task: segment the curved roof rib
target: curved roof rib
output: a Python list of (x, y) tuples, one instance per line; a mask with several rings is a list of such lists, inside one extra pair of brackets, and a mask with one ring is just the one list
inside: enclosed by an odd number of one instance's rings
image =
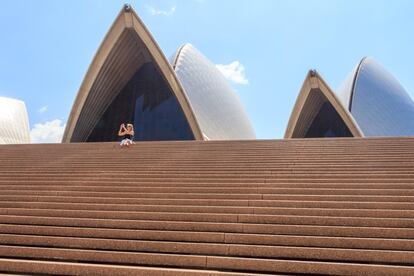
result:
[(337, 95), (343, 105), (343, 106), (347, 108), (347, 110), (351, 111), (353, 99), (353, 95), (355, 87), (355, 84), (360, 71), (362, 65), (367, 57), (363, 57), (360, 61), (349, 74), (336, 92)]
[(292, 112), (289, 121), (284, 138), (304, 138), (311, 125), (321, 108), (323, 104), (327, 102), (331, 104), (331, 105), (345, 124), (352, 136), (357, 137), (362, 137), (363, 134), (358, 125), (353, 118), (348, 109), (343, 106), (339, 99), (318, 73), (312, 69), (307, 75), (299, 94)]
[(139, 68), (144, 64), (151, 61), (156, 65), (159, 71), (176, 97), (185, 115), (196, 140), (202, 140), (203, 138), (199, 127), (184, 91), (173, 70), (157, 44), (143, 23), (136, 14), (129, 6), (125, 6), (121, 11), (105, 37), (96, 54), (88, 70), (80, 88), (70, 114), (63, 138), (63, 142), (76, 142), (85, 141), (96, 124), (105, 111), (108, 106)]
[(184, 89), (199, 125), (205, 139), (208, 140), (225, 140), (254, 139), (256, 138), (254, 130), (238, 96), (230, 86), (222, 74), (211, 61), (190, 44), (185, 44), (179, 48), (171, 59), (171, 62), (177, 76)]

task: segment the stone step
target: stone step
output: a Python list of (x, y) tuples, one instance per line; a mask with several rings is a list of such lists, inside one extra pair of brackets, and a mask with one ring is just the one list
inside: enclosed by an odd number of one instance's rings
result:
[[(44, 275), (96, 275), (111, 276), (115, 275), (120, 276), (126, 276), (135, 275), (140, 276), (144, 275), (153, 276), (216, 276), (238, 276), (257, 275), (259, 274), (246, 273), (224, 272), (223, 271), (211, 270), (179, 269), (155, 267), (150, 267), (119, 265), (115, 265), (88, 263), (66, 262), (51, 261), (29, 260), (7, 258), (0, 258), (0, 270), (9, 271), (19, 273), (19, 272), (30, 273), (26, 275), (33, 275), (33, 273)], [(16, 274), (6, 274), (9, 275), (18, 275)]]
[[(329, 160), (324, 164), (320, 164), (315, 160), (309, 160), (309, 165), (296, 162), (289, 162), (283, 159), (279, 165), (268, 166), (268, 164), (261, 163), (248, 162), (248, 158), (245, 165), (241, 162), (227, 161), (222, 163), (218, 162), (211, 164), (205, 162), (198, 166), (193, 163), (158, 164), (163, 161), (150, 162), (144, 159), (142, 160), (136, 160), (137, 163), (148, 162), (144, 164), (131, 165), (127, 168), (120, 164), (116, 164), (114, 159), (109, 164), (96, 165), (103, 161), (97, 160), (92, 160), (86, 164), (72, 163), (62, 160), (59, 164), (51, 160), (45, 163), (25, 163), (17, 161), (13, 162), (9, 160), (4, 164), (0, 164), (3, 172), (17, 173), (16, 166), (18, 165), (29, 173), (35, 173), (37, 170), (45, 172), (54, 172), (58, 171), (67, 172), (85, 172), (86, 170), (93, 171), (101, 169), (105, 169), (105, 171), (111, 171), (116, 174), (128, 171), (132, 173), (137, 170), (147, 170), (151, 172), (165, 172), (210, 173), (223, 173), (227, 171), (231, 174), (246, 171), (252, 174), (256, 172), (265, 173), (272, 171), (287, 175), (291, 172), (303, 173), (309, 171), (317, 173), (329, 172), (338, 174), (342, 173), (347, 174), (354, 172), (357, 174), (368, 174), (372, 171), (385, 174), (386, 173), (409, 173), (412, 166), (412, 161), (403, 162), (401, 159), (391, 160), (390, 163), (394, 163), (393, 165), (381, 164), (376, 164), (373, 160), (366, 163), (341, 163), (334, 165), (329, 165), (330, 162), (335, 162), (335, 160)], [(396, 166), (396, 162), (402, 163), (401, 166)], [(151, 164), (158, 165), (157, 167), (150, 166)], [(120, 160), (117, 162), (122, 162), (125, 160)], [(412, 159), (412, 156), (406, 159)], [(31, 160), (36, 160), (36, 158), (32, 158)], [(270, 164), (275, 161), (269, 161)]]
[[(229, 167), (248, 167), (260, 169), (256, 166), (263, 165), (266, 169), (270, 168), (285, 169), (289, 167), (306, 168), (319, 168), (324, 165), (328, 168), (353, 168), (358, 170), (358, 167), (365, 168), (371, 164), (373, 167), (394, 168), (405, 168), (412, 164), (410, 157), (414, 155), (403, 155), (396, 153), (385, 155), (369, 155), (360, 154), (357, 156), (346, 156), (338, 160), (338, 157), (334, 155), (326, 155), (318, 157), (304, 157), (299, 160), (288, 156), (271, 156), (267, 157), (256, 155), (237, 155), (239, 160), (233, 159), (237, 156), (223, 156), (217, 162), (213, 162), (213, 156), (207, 156), (203, 155), (201, 159), (193, 158), (189, 160), (182, 160), (174, 162), (170, 159), (156, 159), (137, 155), (133, 155), (128, 158), (131, 162), (130, 166), (135, 167), (145, 167), (149, 164), (139, 162), (145, 160), (151, 163), (159, 163), (160, 167), (172, 168), (179, 167), (179, 165), (186, 165), (190, 168), (204, 168), (220, 166)], [(44, 167), (49, 164), (53, 168), (66, 164), (72, 167), (80, 167), (83, 165), (90, 167), (97, 167), (95, 162), (99, 161), (103, 167), (123, 167), (118, 162), (126, 160), (123, 156), (108, 156), (108, 154), (98, 157), (94, 156), (86, 160), (79, 160), (82, 154), (74, 155), (70, 158), (63, 158), (58, 161), (46, 156), (30, 156), (30, 158), (18, 158), (0, 159), (4, 165), (11, 164), (22, 164), (26, 166), (31, 165), (34, 167)], [(37, 158), (42, 158), (39, 162), (34, 164), (27, 162)], [(397, 159), (402, 165), (398, 166), (395, 162)], [(211, 158), (206, 160), (206, 157)], [(332, 161), (337, 161), (333, 164)]]
[[(46, 148), (44, 153), (36, 153), (31, 150), (27, 152), (26, 156), (32, 159), (44, 157), (43, 161), (49, 161), (55, 159), (59, 154), (64, 154), (63, 157), (58, 159), (60, 161), (64, 160), (73, 161), (80, 156), (93, 153), (88, 160), (102, 160), (108, 162), (105, 158), (109, 156), (119, 160), (128, 155), (133, 160), (139, 160), (146, 159), (150, 161), (164, 161), (173, 164), (168, 157), (172, 155), (179, 157), (191, 156), (191, 160), (201, 163), (202, 157), (211, 157), (215, 155), (220, 154), (221, 158), (217, 161), (222, 162), (225, 160), (234, 161), (235, 156), (240, 157), (242, 162), (247, 159), (251, 159), (258, 162), (271, 161), (277, 162), (282, 160), (287, 161), (296, 161), (299, 163), (308, 161), (314, 159), (318, 162), (323, 162), (336, 159), (339, 163), (351, 161), (355, 155), (356, 162), (366, 162), (372, 158), (374, 163), (382, 161), (387, 162), (386, 157), (395, 158), (399, 155), (404, 160), (409, 160), (408, 157), (413, 155), (412, 151), (414, 147), (401, 147), (401, 149), (389, 148), (391, 149), (361, 149), (357, 152), (353, 152), (358, 148), (351, 148), (346, 151), (333, 149), (324, 149), (326, 150), (317, 149), (309, 151), (304, 149), (300, 152), (294, 149), (280, 149), (274, 148), (244, 151), (242, 148), (230, 148), (217, 150), (197, 151), (185, 150), (181, 152), (173, 151), (164, 151), (153, 148), (142, 148), (134, 150), (122, 151), (117, 150), (113, 151), (100, 151), (92, 150), (85, 152), (86, 151), (69, 150), (65, 151), (61, 149), (55, 154), (49, 153)], [(15, 160), (23, 162), (29, 161), (16, 153), (21, 153), (22, 148), (18, 151), (13, 152), (7, 151), (6, 147), (2, 147), (4, 153), (7, 153), (12, 161)], [(190, 159), (176, 159), (180, 162), (189, 162)], [(160, 154), (154, 155), (153, 152), (158, 150)], [(79, 160), (80, 164), (86, 162), (87, 160)], [(205, 162), (212, 162), (210, 158)], [(377, 156), (377, 161), (373, 158)], [(337, 158), (339, 154), (341, 159)], [(0, 159), (4, 161), (7, 159)]]
[(107, 219), (144, 220), (175, 221), (202, 222), (236, 223), (267, 224), (311, 225), (328, 226), (345, 226), (368, 227), (381, 227), (414, 228), (414, 220), (406, 218), (384, 218), (362, 217), (328, 216), (274, 215), (242, 214), (226, 213), (185, 213), (163, 212), (144, 212), (122, 211), (102, 211), (80, 210), (66, 210), (23, 208), (1, 208), (0, 215), (29, 216), (61, 217), (74, 218)]
[(289, 183), (289, 181), (283, 182), (277, 181), (271, 182), (266, 179), (258, 179), (253, 182), (257, 183), (237, 183), (237, 181), (226, 181), (222, 179), (217, 179), (213, 182), (205, 182), (200, 179), (196, 179), (182, 183), (178, 180), (174, 182), (165, 182), (161, 180), (149, 180), (140, 182), (129, 179), (129, 181), (105, 179), (87, 180), (80, 181), (76, 179), (72, 180), (55, 180), (45, 179), (43, 180), (0, 180), (0, 187), (3, 189), (29, 189), (36, 190), (69, 188), (72, 189), (79, 189), (84, 188), (85, 190), (102, 188), (104, 189), (113, 188), (124, 189), (139, 188), (148, 189), (152, 188), (185, 189), (203, 189), (207, 188), (214, 189), (235, 189), (239, 188), (240, 190), (249, 189), (304, 189), (302, 190), (315, 189), (321, 190), (325, 189), (348, 190), (401, 190), (414, 189), (414, 184), (410, 183), (365, 183), (361, 182), (352, 184), (339, 182), (323, 183), (299, 183), (295, 182)]
[[(403, 168), (411, 164), (412, 153), (404, 149), (404, 152), (395, 151), (385, 154), (365, 153), (367, 154), (343, 154), (334, 152), (326, 153), (321, 152), (309, 153), (299, 156), (297, 156), (295, 152), (289, 151), (285, 153), (278, 151), (271, 152), (267, 155), (263, 153), (245, 154), (240, 153), (229, 155), (217, 152), (211, 154), (199, 153), (192, 153), (199, 156), (189, 159), (174, 153), (165, 152), (165, 157), (161, 158), (155, 158), (149, 153), (146, 155), (139, 151), (131, 152), (127, 155), (116, 153), (106, 153), (96, 157), (96, 152), (86, 153), (92, 156), (86, 160), (78, 160), (86, 154), (82, 153), (72, 154), (71, 157), (63, 156), (51, 156), (50, 154), (40, 155), (33, 155), (27, 154), (26, 158), (22, 157), (18, 158), (9, 157), (2, 159), (0, 155), (0, 161), (5, 165), (9, 162), (22, 164), (26, 167), (31, 164), (33, 166), (58, 165), (62, 165), (67, 162), (71, 166), (77, 166), (77, 164), (86, 164), (90, 166), (96, 166), (98, 162), (102, 162), (106, 166), (110, 165), (120, 167), (119, 161), (124, 161), (126, 157), (132, 161), (130, 166), (143, 167), (148, 165), (157, 163), (161, 166), (173, 166), (177, 164), (181, 164), (192, 165), (200, 167), (207, 165), (213, 166), (217, 164), (245, 166), (262, 165), (269, 168), (285, 168), (283, 164), (290, 166), (309, 166), (314, 167), (326, 165), (329, 167), (337, 167), (344, 165), (354, 167), (358, 165), (366, 166), (371, 163), (374, 167), (383, 165), (397, 168), (395, 161), (399, 161)], [(35, 159), (39, 159), (39, 163), (29, 163)], [(220, 154), (220, 158), (215, 163), (214, 158)], [(289, 154), (295, 154), (295, 156), (289, 156)], [(149, 163), (141, 163), (146, 160)], [(172, 155), (177, 158), (171, 159)], [(331, 163), (336, 160), (335, 164)], [(341, 155), (339, 159), (337, 155)]]
[(46, 248), (50, 247), (59, 248), (102, 250), (132, 252), (141, 252), (171, 254), (207, 255), (220, 256), (229, 256), (263, 258), (294, 259), (296, 260), (309, 259), (321, 261), (340, 261), (349, 262), (353, 261), (374, 263), (381, 264), (414, 264), (414, 252), (410, 251), (383, 250), (349, 249), (313, 247), (297, 247), (233, 244), (176, 242), (166, 241), (153, 241), (131, 240), (86, 238), (66, 237), (61, 237), (26, 235), (0, 234), (0, 239), (4, 245), (29, 246)]
[(288, 200), (284, 199), (278, 200), (257, 200), (235, 199), (231, 200), (225, 199), (176, 199), (156, 198), (158, 199), (144, 198), (94, 197), (77, 197), (55, 196), (32, 196), (0, 195), (0, 202), (26, 202), (29, 204), (36, 203), (57, 203), (98, 204), (108, 206), (115, 204), (128, 205), (168, 205), (191, 206), (228, 206), (251, 207), (270, 207), (274, 208), (281, 207), (306, 208), (361, 209), (374, 209), (397, 210), (414, 210), (414, 204), (407, 202), (380, 202), (370, 201), (366, 202), (352, 201), (324, 201)]
[(196, 222), (180, 221), (132, 220), (110, 219), (71, 218), (53, 217), (20, 216), (8, 215), (0, 215), (0, 223), (5, 224), (22, 224), (31, 225), (54, 226), (83, 227), (140, 230), (180, 231), (215, 232), (223, 232), (253, 234), (286, 235), (322, 236), (343, 237), (376, 238), (401, 239), (414, 239), (414, 228), (376, 227), (336, 226), (300, 225), (265, 224), (239, 223)]
[(40, 260), (60, 260), (90, 262), (94, 262), (129, 265), (134, 264), (139, 265), (188, 268), (192, 269), (197, 268), (218, 269), (223, 270), (264, 272), (281, 273), (299, 273), (312, 274), (341, 275), (412, 275), (414, 272), (414, 267), (408, 266), (375, 264), (353, 263), (346, 263), (311, 261), (268, 259), (214, 256), (147, 253), (116, 251), (116, 254), (112, 251), (77, 249), (46, 248), (23, 246), (0, 246), (0, 255), (4, 258), (20, 258)]
[(218, 232), (171, 231), (114, 229), (104, 228), (40, 226), (23, 225), (19, 224), (0, 224), (0, 234), (7, 234), (31, 235), (44, 236), (52, 236), (90, 238), (101, 238), (131, 240), (162, 241), (191, 242), (232, 244), (257, 245), (282, 246), (298, 246), (334, 248), (363, 249), (414, 251), (414, 240), (406, 239), (366, 238), (348, 237), (316, 236), (276, 235), (251, 234)]
[(179, 180), (166, 182), (162, 180), (156, 180), (148, 179), (148, 181), (135, 181), (130, 179), (122, 180), (102, 179), (80, 180), (76, 179), (70, 180), (51, 180), (45, 177), (44, 181), (40, 179), (33, 180), (23, 179), (19, 180), (13, 179), (14, 180), (0, 179), (0, 187), (6, 188), (39, 189), (46, 189), (46, 187), (55, 188), (70, 187), (74, 187), (78, 188), (83, 187), (87, 189), (111, 187), (126, 188), (136, 187), (143, 188), (201, 188), (205, 187), (218, 188), (293, 188), (302, 188), (307, 189), (311, 188), (324, 189), (328, 188), (333, 189), (385, 189), (414, 189), (414, 183), (388, 183), (380, 182), (364, 183), (363, 181), (355, 183), (332, 182), (328, 183), (308, 183), (288, 182), (290, 181), (282, 182), (280, 180), (268, 183), (268, 179), (258, 179), (252, 183), (252, 181), (246, 183), (234, 181), (230, 181), (217, 183), (218, 179), (210, 182), (204, 182), (204, 179), (196, 179), (182, 183)]
[(343, 201), (374, 202), (414, 202), (414, 196), (400, 196), (362, 195), (322, 195), (298, 195), (280, 194), (282, 195), (268, 194), (263, 195), (261, 194), (211, 194), (177, 193), (139, 193), (135, 194), (123, 192), (124, 193), (86, 192), (67, 192), (61, 191), (57, 192), (41, 191), (22, 191), (14, 190), (12, 191), (2, 191), (3, 196), (24, 196), (51, 197), (98, 198), (105, 199), (116, 197), (120, 198), (133, 199), (147, 198), (148, 199), (188, 199), (221, 200), (257, 200), (261, 201), (290, 200), (317, 201), (326, 201), (339, 202)]
[(294, 208), (272, 207), (236, 207), (214, 206), (199, 206), (177, 205), (147, 205), (117, 204), (96, 204), (74, 203), (54, 203), (32, 202), (22, 202), (10, 201), (8, 202), (0, 201), (0, 208), (10, 209), (35, 209), (62, 210), (66, 211), (73, 210), (103, 211), (144, 212), (152, 212), (161, 213), (163, 212), (186, 213), (238, 214), (274, 215), (275, 216), (310, 216), (359, 217), (382, 218), (414, 218), (414, 210), (390, 210), (377, 208), (372, 209), (318, 208)]
[(189, 185), (216, 185), (216, 186), (237, 184), (244, 185), (283, 185), (302, 186), (321, 185), (321, 187), (338, 187), (338, 185), (352, 185), (352, 187), (359, 187), (365, 184), (369, 187), (377, 185), (386, 188), (401, 185), (406, 186), (412, 184), (411, 178), (404, 177), (398, 178), (398, 176), (392, 175), (380, 178), (373, 176), (362, 178), (351, 178), (333, 177), (328, 175), (318, 178), (311, 178), (303, 176), (293, 177), (281, 177), (275, 178), (268, 175), (260, 175), (242, 178), (237, 175), (232, 176), (226, 175), (220, 175), (216, 176), (208, 175), (203, 175), (202, 179), (199, 175), (184, 175), (176, 174), (168, 176), (153, 174), (147, 174), (137, 175), (135, 172), (133, 178), (124, 174), (114, 175), (110, 172), (91, 172), (87, 174), (70, 174), (62, 172), (50, 174), (51, 173), (44, 174), (38, 171), (38, 173), (29, 174), (26, 171), (24, 175), (20, 172), (13, 175), (9, 175), (5, 172), (0, 173), (0, 182), (6, 184), (15, 185), (33, 183), (39, 183), (43, 185), (72, 184), (88, 183), (94, 185), (98, 184), (102, 186), (121, 183), (125, 185), (174, 185), (178, 184)]
[(211, 194), (215, 193), (222, 194), (284, 194), (294, 195), (296, 194), (315, 195), (384, 195), (407, 196), (414, 196), (414, 189), (365, 189), (325, 188), (245, 188), (241, 187), (239, 188), (233, 187), (229, 188), (217, 187), (198, 187), (194, 188), (186, 187), (119, 187), (115, 186), (111, 187), (93, 186), (62, 186), (36, 185), (30, 186), (0, 185), (0, 189), (5, 192), (20, 191), (31, 191), (36, 192), (40, 191), (59, 192), (80, 192), (123, 193), (171, 193), (175, 194), (180, 193), (202, 193)]

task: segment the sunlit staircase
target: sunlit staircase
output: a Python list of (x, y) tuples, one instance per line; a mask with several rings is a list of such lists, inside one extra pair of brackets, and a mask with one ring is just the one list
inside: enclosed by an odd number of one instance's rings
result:
[(114, 143), (11, 145), (0, 145), (0, 273), (24, 275), (40, 274), (67, 275), (248, 275), (262, 274), (281, 275), (414, 275), (414, 138), (389, 138), (363, 139), (349, 138), (345, 139), (311, 139), (260, 141), (174, 142), (138, 142), (130, 148), (121, 149)]

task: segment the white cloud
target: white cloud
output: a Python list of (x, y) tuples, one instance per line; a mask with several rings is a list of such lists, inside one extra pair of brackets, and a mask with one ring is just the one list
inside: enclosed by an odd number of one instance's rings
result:
[(35, 124), (34, 128), (32, 128), (30, 132), (31, 142), (34, 143), (57, 143), (61, 142), (65, 127), (65, 125), (61, 120), (57, 119), (54, 120), (45, 122), (46, 123), (41, 123)]
[(243, 65), (238, 61), (234, 61), (229, 64), (224, 65), (222, 64), (217, 64), (216, 66), (219, 71), (223, 74), (225, 78), (237, 84), (246, 85), (249, 83), (248, 80), (245, 75), (245, 69)]
[(48, 107), (47, 105), (42, 107), (37, 111), (41, 114), (47, 111)]
[(169, 10), (160, 10), (148, 5), (147, 6), (147, 10), (151, 15), (156, 16), (169, 16), (175, 13), (176, 9), (176, 6), (171, 7)]

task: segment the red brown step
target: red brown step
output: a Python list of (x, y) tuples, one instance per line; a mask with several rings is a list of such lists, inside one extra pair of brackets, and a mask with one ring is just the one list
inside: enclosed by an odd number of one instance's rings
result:
[(285, 260), (231, 257), (192, 255), (166, 254), (125, 252), (117, 251), (115, 255), (113, 251), (74, 249), (48, 248), (30, 247), (8, 246), (0, 246), (0, 255), (6, 257), (14, 258), (18, 257), (27, 259), (32, 258), (36, 260), (43, 260), (47, 259), (90, 262), (100, 262), (113, 264), (162, 266), (167, 267), (183, 267), (191, 269), (200, 268), (241, 271), (271, 272), (292, 273), (322, 274), (331, 275), (359, 275), (361, 272), (364, 275), (412, 275), (414, 272), (414, 267), (393, 265), (350, 263), (323, 262), (311, 261)]
[(358, 217), (381, 218), (414, 218), (414, 210), (394, 210), (375, 208), (377, 209), (360, 209), (330, 208), (294, 208), (272, 207), (258, 207), (248, 206), (242, 207), (212, 206), (168, 205), (146, 205), (142, 204), (138, 205), (126, 204), (97, 204), (75, 203), (57, 203), (9, 201), (0, 201), (0, 208), (9, 209), (37, 209), (62, 210), (67, 211), (71, 210), (106, 211), (138, 212), (171, 213), (195, 213), (218, 214), (249, 214), (262, 215), (285, 216), (309, 216)]
[(214, 270), (200, 270), (178, 269), (154, 267), (150, 267), (118, 265), (110, 265), (91, 263), (78, 263), (51, 261), (30, 260), (12, 259), (0, 258), (0, 269), (5, 271), (31, 273), (27, 275), (34, 275), (32, 273), (58, 275), (96, 275), (111, 276), (115, 275), (120, 276), (141, 275), (156, 276), (216, 276), (243, 276), (254, 275), (250, 273), (240, 273), (226, 272)]
[(225, 232), (204, 232), (182, 231), (134, 230), (123, 229), (76, 227), (38, 226), (15, 224), (0, 224), (0, 234), (7, 234), (35, 235), (46, 236), (58, 236), (73, 237), (96, 238), (108, 238), (130, 240), (169, 241), (222, 243), (237, 244), (264, 245), (295, 246), (305, 246), (335, 248), (373, 249), (394, 250), (414, 250), (414, 240), (408, 239), (365, 238), (355, 237), (331, 236), (318, 236), (278, 235), (249, 234)]
[(311, 236), (316, 235), (320, 236), (373, 238), (410, 239), (414, 239), (414, 228), (396, 228), (376, 227), (334, 226), (296, 225), (264, 224), (199, 222), (175, 221), (148, 221), (101, 219), (79, 218), (75, 219), (71, 218), (47, 217), (24, 216), (0, 215), (0, 223), (5, 224), (21, 224), (51, 226), (85, 227), (96, 228), (127, 229), (150, 230), (214, 232), (247, 233), (252, 234), (292, 235), (298, 235)]

